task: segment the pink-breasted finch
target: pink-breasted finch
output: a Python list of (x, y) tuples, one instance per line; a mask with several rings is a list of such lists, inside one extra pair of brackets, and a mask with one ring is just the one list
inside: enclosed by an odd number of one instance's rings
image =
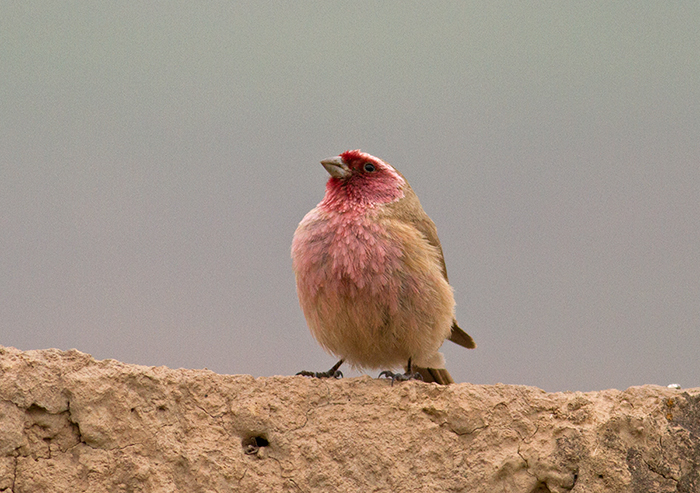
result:
[(351, 150), (320, 162), (330, 175), (323, 200), (303, 218), (295, 232), (292, 245), (292, 256), (299, 301), (311, 332), (323, 348), (341, 360), (327, 372), (300, 372), (300, 374), (321, 377), (342, 376), (338, 369), (344, 361), (356, 368), (389, 369), (405, 365), (406, 373), (381, 372), (393, 380), (417, 379), (444, 384), (455, 382), (445, 368), (444, 357), (438, 350), (446, 338), (466, 348), (476, 348), (473, 339), (459, 327), (455, 318), (453, 289), (449, 284), (441, 246), (434, 223), (425, 212), (408, 182), (395, 168), (378, 158), (358, 150)]

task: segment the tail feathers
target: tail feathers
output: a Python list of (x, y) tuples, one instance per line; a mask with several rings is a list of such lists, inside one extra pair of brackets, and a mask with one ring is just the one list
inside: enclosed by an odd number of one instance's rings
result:
[(451, 333), (448, 339), (453, 342), (463, 347), (471, 349), (476, 348), (476, 344), (471, 336), (458, 326), (456, 320), (453, 323)]
[(413, 367), (412, 370), (418, 373), (423, 377), (423, 381), (428, 383), (433, 382), (444, 385), (455, 383), (449, 372), (445, 369), (426, 368), (418, 367)]

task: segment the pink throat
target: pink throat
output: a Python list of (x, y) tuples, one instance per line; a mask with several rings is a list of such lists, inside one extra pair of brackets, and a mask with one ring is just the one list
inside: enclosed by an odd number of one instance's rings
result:
[(397, 176), (398, 180), (384, 181), (375, 181), (365, 180), (361, 177), (355, 177), (345, 180), (330, 178), (327, 183), (325, 197), (318, 206), (327, 212), (337, 212), (341, 213), (354, 212), (358, 215), (375, 206), (396, 201), (404, 197), (404, 192), (401, 187), (403, 179)]

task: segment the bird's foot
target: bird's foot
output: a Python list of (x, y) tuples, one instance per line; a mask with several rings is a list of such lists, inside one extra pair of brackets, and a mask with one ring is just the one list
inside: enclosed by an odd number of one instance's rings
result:
[(339, 360), (330, 370), (323, 372), (300, 371), (296, 375), (306, 376), (316, 378), (333, 378), (338, 379), (343, 378), (343, 373), (337, 369), (343, 364), (344, 360)]
[(295, 375), (298, 375), (316, 378), (333, 378), (338, 379), (343, 378), (343, 373), (338, 370), (333, 371), (329, 370), (324, 372), (300, 371)]
[(409, 371), (405, 373), (396, 373), (386, 370), (388, 371), (383, 371), (379, 374), (378, 379), (383, 377), (391, 379), (391, 386), (393, 386), (394, 382), (398, 381), (400, 382), (412, 380), (418, 380), (423, 381), (423, 376), (419, 373), (413, 373)]

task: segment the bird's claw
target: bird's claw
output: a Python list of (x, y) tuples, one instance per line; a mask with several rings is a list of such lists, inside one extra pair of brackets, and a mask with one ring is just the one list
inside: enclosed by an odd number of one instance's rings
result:
[(331, 370), (323, 372), (301, 371), (295, 375), (298, 375), (316, 378), (331, 378), (338, 379), (343, 378), (343, 374), (340, 370), (330, 371)]
[(386, 370), (379, 374), (378, 378), (384, 377), (391, 380), (391, 386), (393, 386), (394, 382), (397, 381), (401, 382), (405, 381), (414, 380), (418, 380), (423, 381), (423, 376), (419, 373), (408, 373), (410, 372), (402, 373), (396, 373)]
[(341, 371), (338, 371), (338, 369), (343, 363), (345, 360), (341, 359), (331, 368), (327, 371), (323, 372), (299, 371), (296, 375), (306, 376), (316, 378), (330, 378), (339, 379), (344, 377)]

